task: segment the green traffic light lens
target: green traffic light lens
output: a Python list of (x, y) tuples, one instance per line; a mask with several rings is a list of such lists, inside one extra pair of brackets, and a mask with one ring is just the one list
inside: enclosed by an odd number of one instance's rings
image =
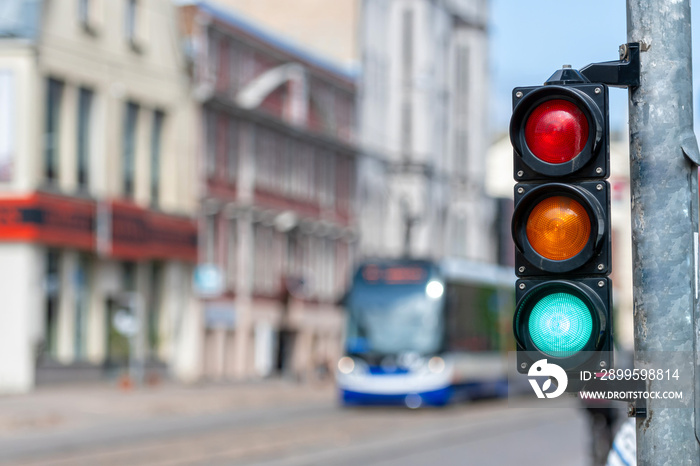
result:
[(581, 299), (570, 293), (560, 292), (544, 296), (533, 307), (528, 320), (528, 327), (531, 339), (534, 344), (541, 352), (554, 357), (567, 357), (583, 349), (590, 338), (594, 323), (591, 313), (588, 307)]

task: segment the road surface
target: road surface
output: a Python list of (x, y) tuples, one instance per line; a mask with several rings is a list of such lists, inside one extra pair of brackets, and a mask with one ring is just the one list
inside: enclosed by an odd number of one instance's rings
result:
[(314, 465), (372, 465), (376, 466), (471, 465), (588, 465), (588, 430), (585, 414), (572, 403), (565, 407), (538, 410), (518, 408), (504, 400), (493, 400), (457, 405), (442, 409), (339, 408), (332, 386), (306, 386), (280, 382), (246, 385), (184, 387), (168, 386), (123, 393), (112, 387), (74, 387), (40, 390), (30, 395), (0, 398), (0, 465), (254, 465), (277, 466)]

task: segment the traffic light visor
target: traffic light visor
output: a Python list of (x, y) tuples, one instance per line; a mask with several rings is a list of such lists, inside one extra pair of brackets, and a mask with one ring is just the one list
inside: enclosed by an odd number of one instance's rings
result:
[(558, 195), (544, 198), (531, 211), (527, 219), (526, 228), (527, 240), (536, 253), (550, 260), (568, 260), (580, 253), (588, 242), (591, 232), (591, 220), (585, 208), (577, 201), (567, 196)]
[(578, 106), (568, 100), (558, 99), (546, 100), (536, 107), (530, 114), (525, 125), (525, 142), (534, 156), (545, 162), (553, 164), (559, 164), (568, 162), (575, 158), (585, 147), (589, 137), (589, 125), (586, 116)]
[(528, 328), (532, 342), (538, 350), (547, 355), (558, 357), (567, 357), (583, 349), (589, 340), (594, 326), (593, 317), (587, 305), (579, 298), (571, 293), (557, 292), (544, 296), (533, 305), (528, 321)]

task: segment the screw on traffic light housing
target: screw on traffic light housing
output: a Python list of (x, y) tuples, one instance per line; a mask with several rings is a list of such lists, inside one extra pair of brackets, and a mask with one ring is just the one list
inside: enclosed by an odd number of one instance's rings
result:
[(511, 232), (516, 246), (517, 302), (513, 325), (518, 352), (518, 370), (525, 374), (534, 362), (545, 357), (569, 372), (610, 367), (612, 350), (611, 283), (607, 276), (610, 272), (610, 188), (605, 180), (609, 175), (608, 87), (604, 84), (590, 82), (576, 70), (566, 68), (557, 72), (542, 86), (516, 88), (513, 92), (513, 114), (510, 126), (510, 135), (514, 150), (515, 205)]

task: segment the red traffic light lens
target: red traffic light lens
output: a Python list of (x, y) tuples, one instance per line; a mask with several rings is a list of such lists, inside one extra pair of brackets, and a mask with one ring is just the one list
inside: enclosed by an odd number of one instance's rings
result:
[(566, 196), (552, 196), (542, 200), (532, 209), (527, 220), (526, 231), (528, 241), (534, 250), (540, 255), (551, 260), (568, 260), (580, 253), (588, 241), (591, 231), (591, 220), (586, 210), (578, 201)]
[(545, 162), (555, 164), (568, 162), (577, 156), (585, 147), (589, 134), (589, 127), (587, 118), (578, 106), (566, 100), (554, 99), (540, 104), (528, 117), (525, 127), (525, 141), (531, 152), (539, 159)]

